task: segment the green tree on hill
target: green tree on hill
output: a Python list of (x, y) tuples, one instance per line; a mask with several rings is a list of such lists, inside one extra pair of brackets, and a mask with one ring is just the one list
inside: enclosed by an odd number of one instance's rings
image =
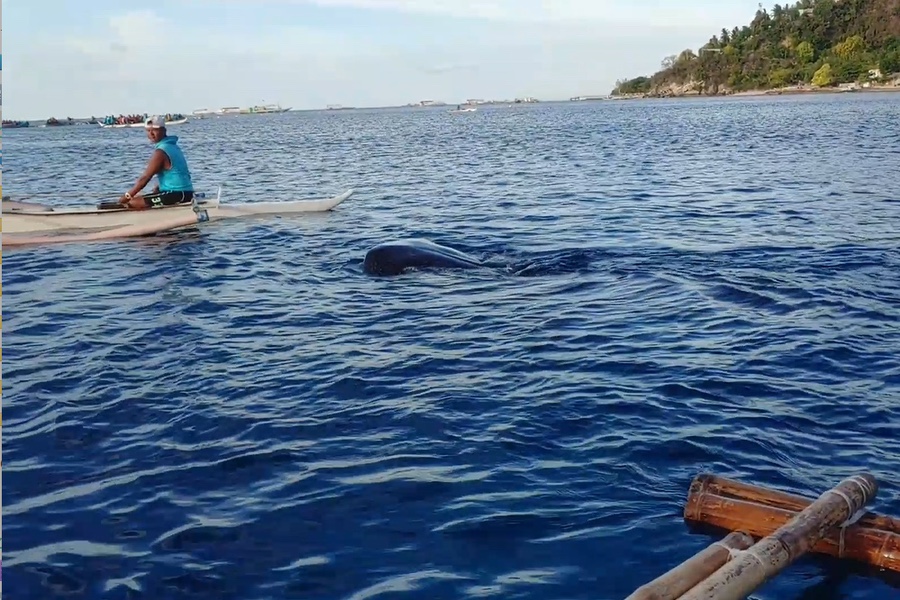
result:
[(798, 60), (802, 64), (812, 63), (815, 58), (815, 49), (809, 41), (802, 41), (795, 48), (795, 54)]
[[(695, 52), (689, 49), (664, 59), (661, 70), (653, 75), (618, 82), (612, 94), (640, 94), (663, 95), (674, 88), (695, 90), (699, 93), (715, 94), (720, 92), (775, 88), (798, 83), (826, 86), (847, 82), (869, 80), (871, 69), (879, 69), (884, 77), (900, 71), (900, 0), (803, 0), (793, 5), (776, 5), (770, 10), (760, 8), (748, 25), (723, 30)], [(813, 80), (820, 71), (825, 74)]]
[(900, 72), (900, 51), (894, 51), (894, 52), (885, 54), (880, 60), (879, 64), (880, 70), (884, 73), (893, 73)]
[(861, 55), (865, 49), (865, 43), (860, 35), (854, 35), (835, 45), (834, 50), (834, 54), (845, 60)]
[(829, 63), (824, 63), (815, 73), (812, 78), (812, 84), (819, 87), (823, 87), (831, 85), (834, 79), (831, 66)]

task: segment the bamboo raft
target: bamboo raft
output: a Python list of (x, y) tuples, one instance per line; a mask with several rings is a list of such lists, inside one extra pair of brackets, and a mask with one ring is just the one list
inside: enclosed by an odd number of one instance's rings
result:
[(709, 474), (700, 474), (691, 483), (684, 511), (685, 522), (731, 531), (728, 535), (632, 593), (626, 600), (742, 600), (807, 552), (850, 560), (900, 574), (900, 519), (869, 512), (864, 508), (877, 495), (878, 483), (871, 474), (859, 474), (846, 479), (814, 500)]

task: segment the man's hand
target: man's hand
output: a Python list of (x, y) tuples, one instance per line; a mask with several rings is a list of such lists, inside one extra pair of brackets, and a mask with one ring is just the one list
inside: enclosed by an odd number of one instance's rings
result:
[[(156, 149), (152, 155), (144, 172), (138, 179), (133, 188), (122, 197), (119, 201), (124, 205), (129, 204), (131, 198), (128, 196), (134, 196), (139, 195), (144, 188), (156, 174), (164, 169), (166, 156), (163, 151)], [(154, 192), (158, 192), (159, 187), (158, 184), (154, 187)]]

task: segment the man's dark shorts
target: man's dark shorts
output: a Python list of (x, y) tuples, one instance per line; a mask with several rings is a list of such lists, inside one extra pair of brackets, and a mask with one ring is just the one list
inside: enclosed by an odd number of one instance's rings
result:
[(150, 207), (170, 206), (191, 203), (193, 198), (193, 191), (172, 191), (170, 192), (162, 192), (147, 194), (143, 196), (149, 208)]

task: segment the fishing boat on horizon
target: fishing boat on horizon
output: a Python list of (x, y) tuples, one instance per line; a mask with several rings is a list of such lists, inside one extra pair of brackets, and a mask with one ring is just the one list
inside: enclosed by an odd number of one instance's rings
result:
[(246, 109), (241, 109), (241, 114), (259, 114), (282, 113), (290, 111), (292, 107), (284, 108), (277, 104), (267, 104), (265, 105), (256, 105)]
[[(143, 128), (147, 117), (134, 116), (126, 117), (114, 117), (110, 116), (103, 121), (98, 123), (101, 128)], [(180, 125), (188, 122), (188, 118), (181, 114), (171, 114), (166, 116), (166, 126)]]

